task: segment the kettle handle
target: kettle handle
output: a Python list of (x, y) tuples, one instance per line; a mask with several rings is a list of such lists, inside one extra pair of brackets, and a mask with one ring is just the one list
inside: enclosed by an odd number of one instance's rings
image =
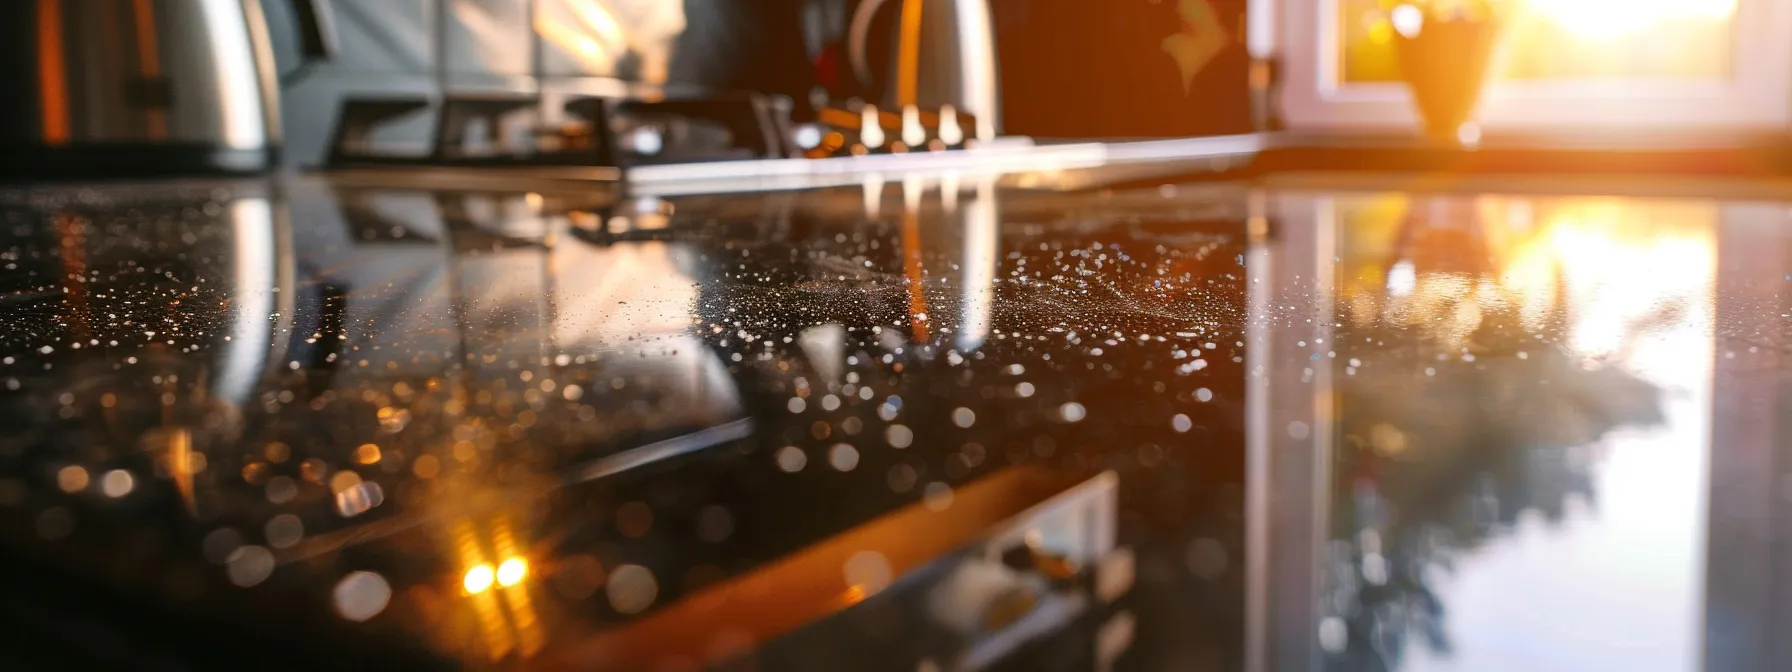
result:
[(861, 0), (855, 9), (848, 31), (846, 49), (849, 65), (862, 86), (868, 88), (874, 85), (876, 81), (871, 71), (867, 54), (870, 29), (877, 12), (887, 0)]
[(305, 60), (326, 60), (334, 57), (339, 51), (338, 35), (335, 29), (333, 11), (330, 6), (330, 0), (293, 0), (293, 10), (299, 34), (300, 53)]

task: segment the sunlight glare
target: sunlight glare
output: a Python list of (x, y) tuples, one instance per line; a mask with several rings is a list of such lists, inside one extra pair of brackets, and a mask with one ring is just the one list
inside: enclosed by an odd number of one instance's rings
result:
[(1691, 20), (1710, 21), (1726, 20), (1734, 16), (1738, 0), (1529, 0), (1528, 9), (1578, 38), (1596, 40), (1616, 38), (1666, 22)]

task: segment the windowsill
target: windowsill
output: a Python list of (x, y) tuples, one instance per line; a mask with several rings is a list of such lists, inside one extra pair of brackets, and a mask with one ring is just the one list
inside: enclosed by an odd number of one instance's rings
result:
[(1229, 141), (1257, 137), (1260, 150), (1244, 154), (1207, 152), (1192, 144), (1186, 153), (1154, 162), (1105, 166), (1076, 172), (1075, 188), (1151, 185), (1187, 181), (1281, 181), (1292, 176), (1322, 174), (1335, 181), (1353, 174), (1401, 174), (1451, 176), (1435, 183), (1440, 189), (1462, 177), (1480, 185), (1504, 175), (1522, 180), (1526, 190), (1552, 180), (1595, 180), (1603, 190), (1615, 193), (1657, 194), (1686, 193), (1689, 186), (1719, 182), (1784, 198), (1792, 172), (1792, 137), (1782, 133), (1671, 132), (1651, 134), (1568, 134), (1562, 133), (1490, 134), (1474, 149), (1437, 144), (1415, 133), (1331, 133), (1287, 131), (1246, 136), (1228, 136)]
[(1311, 171), (1379, 171), (1471, 174), (1652, 175), (1727, 177), (1775, 177), (1792, 175), (1792, 139), (1783, 133), (1701, 132), (1619, 133), (1490, 133), (1474, 148), (1438, 144), (1414, 133), (1333, 133), (1287, 132), (1273, 134), (1251, 168), (1259, 174)]
[(1660, 131), (1488, 131), (1474, 148), (1438, 144), (1415, 131), (1295, 131), (1269, 133), (1269, 148), (1288, 150), (1314, 149), (1323, 150), (1350, 149), (1370, 151), (1418, 151), (1448, 153), (1510, 152), (1516, 151), (1565, 152), (1690, 152), (1734, 151), (1753, 152), (1768, 148), (1776, 152), (1784, 151), (1792, 141), (1792, 136), (1776, 131), (1712, 131), (1708, 130)]

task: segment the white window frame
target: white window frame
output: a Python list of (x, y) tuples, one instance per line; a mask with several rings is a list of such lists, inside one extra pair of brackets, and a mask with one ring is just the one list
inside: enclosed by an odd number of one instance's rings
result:
[[(1792, 127), (1792, 0), (1739, 0), (1735, 17), (1734, 78), (1726, 82), (1579, 82), (1489, 81), (1477, 121), (1483, 130), (1497, 132), (1612, 131), (1786, 131)], [(1288, 127), (1298, 130), (1335, 131), (1417, 130), (1420, 123), (1403, 83), (1339, 83), (1338, 0), (1257, 0), (1252, 6), (1280, 13), (1284, 76), (1281, 88), (1281, 110)]]

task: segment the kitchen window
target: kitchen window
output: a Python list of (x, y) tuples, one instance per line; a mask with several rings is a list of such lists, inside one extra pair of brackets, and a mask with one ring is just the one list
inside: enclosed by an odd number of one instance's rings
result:
[[(1792, 125), (1792, 3), (1775, 0), (1505, 0), (1503, 38), (1495, 57), (1477, 121), (1483, 129), (1499, 132), (1682, 130), (1696, 132), (1783, 131)], [(1419, 122), (1396, 66), (1393, 17), (1402, 0), (1292, 0), (1279, 3), (1285, 72), (1281, 106), (1289, 127), (1302, 130), (1417, 130)], [(1469, 0), (1456, 0), (1455, 5), (1479, 4)]]

